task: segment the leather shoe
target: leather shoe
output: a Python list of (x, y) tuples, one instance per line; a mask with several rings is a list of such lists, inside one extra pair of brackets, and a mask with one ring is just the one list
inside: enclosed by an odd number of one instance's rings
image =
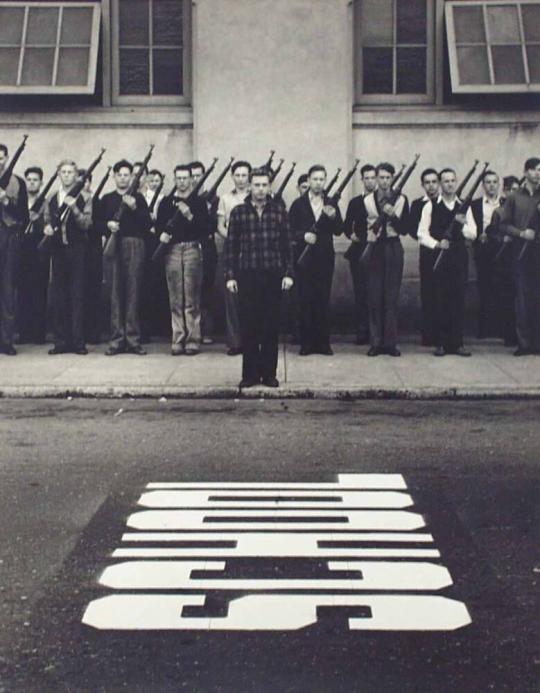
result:
[(127, 353), (133, 354), (136, 355), (146, 355), (147, 353), (145, 349), (142, 346), (138, 345), (136, 346), (127, 348)]
[(464, 347), (462, 346), (463, 347), (458, 347), (455, 352), (456, 355), (463, 357), (471, 357), (472, 353)]
[(275, 377), (271, 377), (273, 378), (263, 378), (261, 382), (264, 386), (272, 388), (276, 388), (279, 387), (279, 382), (277, 378)]
[(242, 349), (239, 347), (232, 347), (228, 349), (227, 354), (229, 356), (236, 356), (241, 354), (242, 353)]
[(9, 356), (13, 356), (17, 355), (17, 352), (15, 348), (12, 344), (7, 344), (3, 345), (1, 350), (5, 355)]
[(243, 389), (248, 388), (255, 386), (259, 384), (258, 381), (250, 379), (242, 379), (238, 385), (239, 389)]
[(518, 347), (513, 353), (514, 356), (518, 357), (522, 356), (529, 355), (532, 353), (530, 349), (522, 347)]
[(434, 356), (438, 357), (442, 357), (446, 355), (446, 352), (444, 348), (445, 347), (439, 346), (435, 349)]
[(50, 355), (57, 355), (69, 353), (70, 350), (66, 347), (56, 346), (52, 348), (48, 351), (49, 356)]
[(377, 347), (371, 346), (367, 353), (367, 356), (372, 357), (378, 356), (381, 353), (379, 348)]
[(104, 353), (107, 356), (114, 356), (123, 353), (124, 350), (121, 348), (110, 346), (109, 346)]
[(386, 354), (393, 357), (400, 357), (401, 355), (401, 351), (396, 347), (391, 347), (386, 350)]
[(199, 354), (199, 350), (194, 348), (189, 348), (185, 349), (185, 354), (188, 356), (193, 356)]
[(310, 349), (303, 347), (299, 350), (299, 355), (302, 356), (307, 356), (313, 353)]
[(75, 349), (74, 348), (74, 353), (78, 355), (87, 355), (88, 353), (88, 349), (87, 351), (86, 347), (83, 346)]

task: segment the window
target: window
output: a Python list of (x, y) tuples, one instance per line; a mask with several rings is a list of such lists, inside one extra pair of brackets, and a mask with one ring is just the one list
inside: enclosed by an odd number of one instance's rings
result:
[(428, 103), (433, 101), (434, 17), (434, 0), (355, 0), (355, 63), (356, 103)]
[(89, 94), (94, 93), (99, 35), (99, 6), (93, 3), (33, 3), (9, 2), (0, 5), (0, 93), (43, 94), (54, 93)]
[(507, 2), (485, 0), (481, 2), (450, 2), (445, 8), (451, 73), (452, 91), (457, 92), (515, 92), (540, 91), (540, 0), (530, 0)]
[(184, 103), (189, 79), (187, 71), (188, 28), (190, 24), (187, 20), (188, 4), (185, 0), (116, 0), (113, 6), (113, 98), (116, 103), (151, 104)]

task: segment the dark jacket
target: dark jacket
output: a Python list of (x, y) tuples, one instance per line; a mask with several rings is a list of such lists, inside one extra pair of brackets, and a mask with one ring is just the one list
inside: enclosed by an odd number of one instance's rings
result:
[[(81, 193), (77, 196), (75, 207), (69, 214), (65, 223), (65, 235), (68, 245), (74, 245), (86, 241), (87, 237), (88, 231), (92, 223), (92, 203), (91, 196), (87, 193)], [(55, 224), (59, 210), (58, 193), (54, 193), (48, 200), (45, 205), (44, 212), (44, 220), (45, 224)], [(53, 238), (54, 245), (57, 247), (63, 246), (63, 234), (61, 230)]]
[[(144, 240), (152, 226), (152, 221), (146, 201), (141, 193), (134, 194), (136, 205), (135, 211), (127, 208), (123, 214), (120, 223), (120, 236), (125, 237), (133, 237), (140, 238)], [(110, 232), (107, 226), (107, 222), (112, 221), (120, 206), (123, 197), (115, 190), (103, 196), (95, 205), (94, 214), (95, 223), (99, 232), (104, 236), (109, 236)]]
[(321, 259), (334, 256), (333, 236), (339, 236), (343, 231), (343, 222), (338, 205), (334, 204), (326, 197), (325, 205), (329, 204), (337, 210), (335, 218), (331, 219), (322, 213), (317, 224), (310, 203), (308, 191), (293, 202), (289, 212), (289, 220), (295, 244), (295, 252), (298, 257), (307, 245), (304, 239), (304, 234), (312, 230), (317, 234), (317, 241), (312, 247), (313, 257)]
[(423, 195), (422, 197), (415, 199), (411, 204), (409, 212), (408, 225), (408, 234), (417, 241), (418, 235), (418, 228), (420, 221), (423, 209), (427, 201)]
[[(158, 233), (165, 231), (172, 236), (171, 243), (186, 242), (196, 242), (203, 243), (208, 237), (210, 233), (210, 218), (206, 201), (198, 197), (189, 202), (185, 199), (169, 195), (162, 200), (159, 207), (156, 223), (156, 229)], [(190, 210), (194, 218), (190, 221), (181, 214), (176, 215), (177, 209), (177, 204), (180, 199), (189, 206)], [(176, 216), (173, 226), (169, 227), (168, 223)]]

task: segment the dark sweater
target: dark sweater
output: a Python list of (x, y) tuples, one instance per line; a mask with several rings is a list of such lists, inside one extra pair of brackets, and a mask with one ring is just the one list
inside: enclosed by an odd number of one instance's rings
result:
[[(146, 201), (140, 192), (134, 195), (136, 202), (136, 209), (132, 210), (127, 207), (120, 221), (120, 236), (125, 237), (134, 237), (144, 239), (152, 226), (152, 222)], [(105, 236), (109, 236), (110, 232), (106, 224), (113, 219), (122, 202), (122, 197), (116, 190), (103, 196), (97, 203), (94, 212), (96, 226), (100, 233)]]
[[(156, 226), (158, 233), (165, 231), (172, 236), (172, 243), (187, 242), (197, 242), (201, 243), (208, 239), (211, 227), (209, 214), (207, 205), (205, 200), (198, 197), (188, 203), (186, 199), (174, 196), (166, 196), (160, 204), (157, 217)], [(194, 219), (190, 221), (182, 214), (178, 214), (172, 227), (167, 226), (168, 222), (175, 216), (177, 209), (177, 203), (182, 199), (189, 207)]]

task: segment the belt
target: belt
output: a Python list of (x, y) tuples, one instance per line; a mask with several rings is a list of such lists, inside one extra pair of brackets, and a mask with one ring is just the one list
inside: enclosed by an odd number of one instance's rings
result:
[(173, 245), (180, 245), (186, 247), (200, 247), (202, 244), (198, 241), (173, 241)]

